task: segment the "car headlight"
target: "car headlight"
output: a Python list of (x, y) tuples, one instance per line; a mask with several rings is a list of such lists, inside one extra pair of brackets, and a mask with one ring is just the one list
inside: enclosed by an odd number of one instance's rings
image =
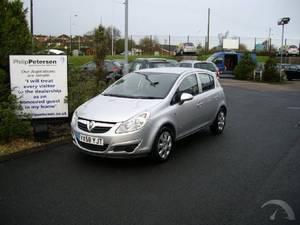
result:
[(78, 114), (77, 110), (75, 110), (72, 117), (71, 124), (77, 123), (75, 122), (78, 120), (78, 116), (77, 112)]
[(148, 112), (144, 112), (144, 113), (139, 114), (130, 119), (126, 121), (121, 123), (119, 127), (117, 128), (116, 133), (119, 134), (127, 133), (136, 131), (142, 128), (146, 123), (148, 119), (150, 114)]

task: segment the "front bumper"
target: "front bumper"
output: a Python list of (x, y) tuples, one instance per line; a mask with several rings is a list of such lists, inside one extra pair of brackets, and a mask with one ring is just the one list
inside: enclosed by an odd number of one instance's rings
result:
[[(149, 138), (150, 127), (148, 123), (141, 129), (135, 132), (123, 134), (116, 134), (115, 131), (119, 125), (117, 122), (108, 132), (97, 134), (99, 133), (92, 133), (81, 130), (76, 124), (71, 124), (71, 131), (73, 142), (78, 148), (79, 151), (92, 155), (104, 157), (115, 158), (122, 158), (141, 157), (147, 155), (151, 151), (153, 139)], [(82, 135), (80, 134), (103, 139), (103, 146), (97, 145), (84, 143), (80, 141), (79, 136)]]

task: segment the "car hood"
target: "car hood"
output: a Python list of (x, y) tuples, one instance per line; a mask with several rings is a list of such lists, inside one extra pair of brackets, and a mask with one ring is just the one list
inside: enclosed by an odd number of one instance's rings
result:
[(88, 101), (78, 108), (77, 113), (78, 117), (79, 117), (91, 120), (107, 122), (123, 122), (140, 113), (149, 112), (153, 107), (157, 105), (163, 101), (162, 99), (139, 99), (123, 98), (107, 96), (99, 95), (98, 96)]

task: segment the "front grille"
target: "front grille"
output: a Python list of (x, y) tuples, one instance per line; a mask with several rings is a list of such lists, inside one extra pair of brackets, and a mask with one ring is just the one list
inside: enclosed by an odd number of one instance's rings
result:
[(138, 145), (139, 144), (130, 144), (132, 145), (117, 146), (116, 145), (113, 149), (114, 152), (123, 152), (121, 151), (129, 152), (133, 152)]
[(103, 146), (91, 144), (85, 143), (78, 140), (77, 140), (80, 146), (86, 149), (93, 151), (97, 151), (102, 152), (106, 150), (108, 146), (108, 144), (103, 145)]
[(95, 126), (90, 132), (87, 128), (87, 125), (83, 123), (79, 122), (78, 123), (78, 128), (86, 132), (95, 133), (104, 133), (110, 130), (112, 128), (110, 127), (105, 127)]

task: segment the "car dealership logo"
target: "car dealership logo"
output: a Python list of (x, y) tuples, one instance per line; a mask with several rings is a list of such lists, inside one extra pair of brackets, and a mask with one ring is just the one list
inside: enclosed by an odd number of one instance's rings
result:
[(87, 125), (88, 132), (89, 131), (91, 131), (95, 126), (95, 122), (93, 121), (89, 121)]
[(271, 200), (266, 202), (260, 207), (263, 208), (269, 205), (276, 205), (277, 207), (275, 211), (269, 217), (271, 221), (274, 221), (279, 210), (281, 209), (286, 215), (285, 219), (292, 221), (296, 219), (295, 216), (293, 209), (289, 206), (289, 204), (284, 201), (280, 200)]

